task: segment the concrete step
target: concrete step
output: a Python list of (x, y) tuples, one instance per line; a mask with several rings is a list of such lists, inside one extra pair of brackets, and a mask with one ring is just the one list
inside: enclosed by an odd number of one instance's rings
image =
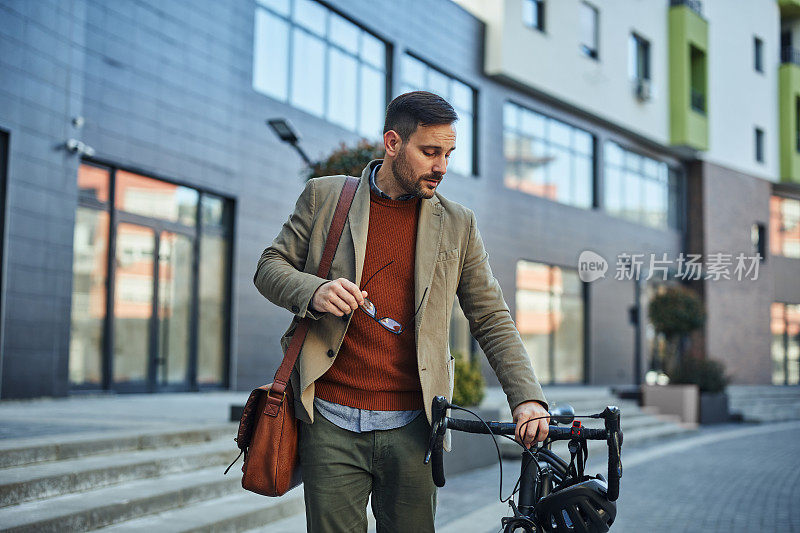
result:
[(216, 467), (170, 475), (151, 479), (143, 479), (83, 492), (78, 492), (41, 500), (26, 502), (0, 509), (0, 523), (5, 531), (39, 533), (73, 531), (86, 531), (151, 514), (162, 512), (221, 497), (241, 490), (241, 475), (223, 476), (223, 468)]
[(234, 422), (211, 426), (177, 427), (158, 431), (150, 430), (143, 434), (142, 431), (126, 431), (43, 437), (27, 439), (16, 439), (0, 440), (0, 468), (5, 468), (49, 461), (56, 461), (96, 455), (175, 446), (203, 442), (225, 437), (232, 439), (235, 435), (237, 426)]
[(231, 437), (204, 443), (102, 455), (94, 455), (75, 459), (31, 464), (0, 470), (0, 508), (25, 501), (92, 489), (143, 478), (152, 478), (172, 473), (189, 471), (216, 465), (225, 465), (234, 459), (238, 451)]
[(289, 530), (293, 533), (305, 530), (304, 506), (302, 484), (282, 497), (270, 498), (241, 490), (229, 495), (180, 508), (112, 525), (98, 530), (105, 533), (189, 533), (206, 533), (239, 532), (256, 528), (265, 531), (275, 531), (273, 524), (281, 522), (288, 517), (302, 518), (301, 528)]

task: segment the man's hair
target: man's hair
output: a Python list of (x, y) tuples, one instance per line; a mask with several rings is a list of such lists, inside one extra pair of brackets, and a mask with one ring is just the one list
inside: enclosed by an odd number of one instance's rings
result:
[(440, 96), (426, 91), (415, 91), (401, 94), (388, 104), (383, 133), (393, 130), (398, 133), (404, 143), (414, 133), (419, 125), (424, 126), (446, 124), (451, 124), (458, 119), (458, 115), (452, 106)]

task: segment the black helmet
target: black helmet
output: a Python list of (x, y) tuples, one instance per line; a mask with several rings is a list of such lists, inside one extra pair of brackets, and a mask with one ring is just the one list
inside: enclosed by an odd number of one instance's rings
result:
[(608, 500), (607, 495), (607, 483), (601, 479), (591, 479), (562, 489), (543, 498), (536, 506), (536, 517), (539, 524), (546, 533), (604, 533), (608, 531), (616, 516), (616, 503)]

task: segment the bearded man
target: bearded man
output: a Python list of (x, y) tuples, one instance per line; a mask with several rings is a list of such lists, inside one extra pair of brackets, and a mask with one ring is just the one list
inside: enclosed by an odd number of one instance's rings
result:
[[(364, 170), (327, 280), (315, 276), (345, 176), (329, 176), (309, 180), (293, 212), (270, 247), (263, 252), (253, 282), (267, 299), (297, 316), (281, 341), (285, 350), (299, 318), (310, 317), (313, 321), (291, 377), (296, 416), (300, 419), (300, 448), (308, 532), (350, 532), (367, 530), (366, 506), (370, 495), (378, 531), (433, 532), (437, 497), (430, 466), (422, 464), (430, 434), (431, 401), (436, 394), (452, 399), (455, 362), (448, 347), (451, 312), (456, 294), (477, 340), (506, 393), (517, 427), (517, 438), (528, 446), (548, 436), (547, 403), (489, 264), (473, 212), (441, 196), (436, 190), (446, 173), (449, 159), (456, 147), (455, 110), (443, 98), (429, 92), (415, 91), (396, 97), (387, 108), (383, 136), (385, 159), (371, 161)], [(450, 450), (449, 431), (445, 440), (445, 450)]]

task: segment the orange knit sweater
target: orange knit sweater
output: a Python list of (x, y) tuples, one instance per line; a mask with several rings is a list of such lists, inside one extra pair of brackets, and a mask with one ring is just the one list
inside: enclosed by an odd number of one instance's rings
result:
[(424, 408), (418, 371), (413, 317), (415, 310), (414, 265), (419, 199), (400, 201), (381, 198), (371, 192), (371, 197), (366, 250), (361, 283), (377, 310), (376, 318), (391, 317), (402, 325), (403, 331), (398, 335), (385, 329), (360, 309), (355, 311), (334, 364), (315, 384), (315, 395), (325, 400), (356, 408), (375, 410), (408, 410)]

